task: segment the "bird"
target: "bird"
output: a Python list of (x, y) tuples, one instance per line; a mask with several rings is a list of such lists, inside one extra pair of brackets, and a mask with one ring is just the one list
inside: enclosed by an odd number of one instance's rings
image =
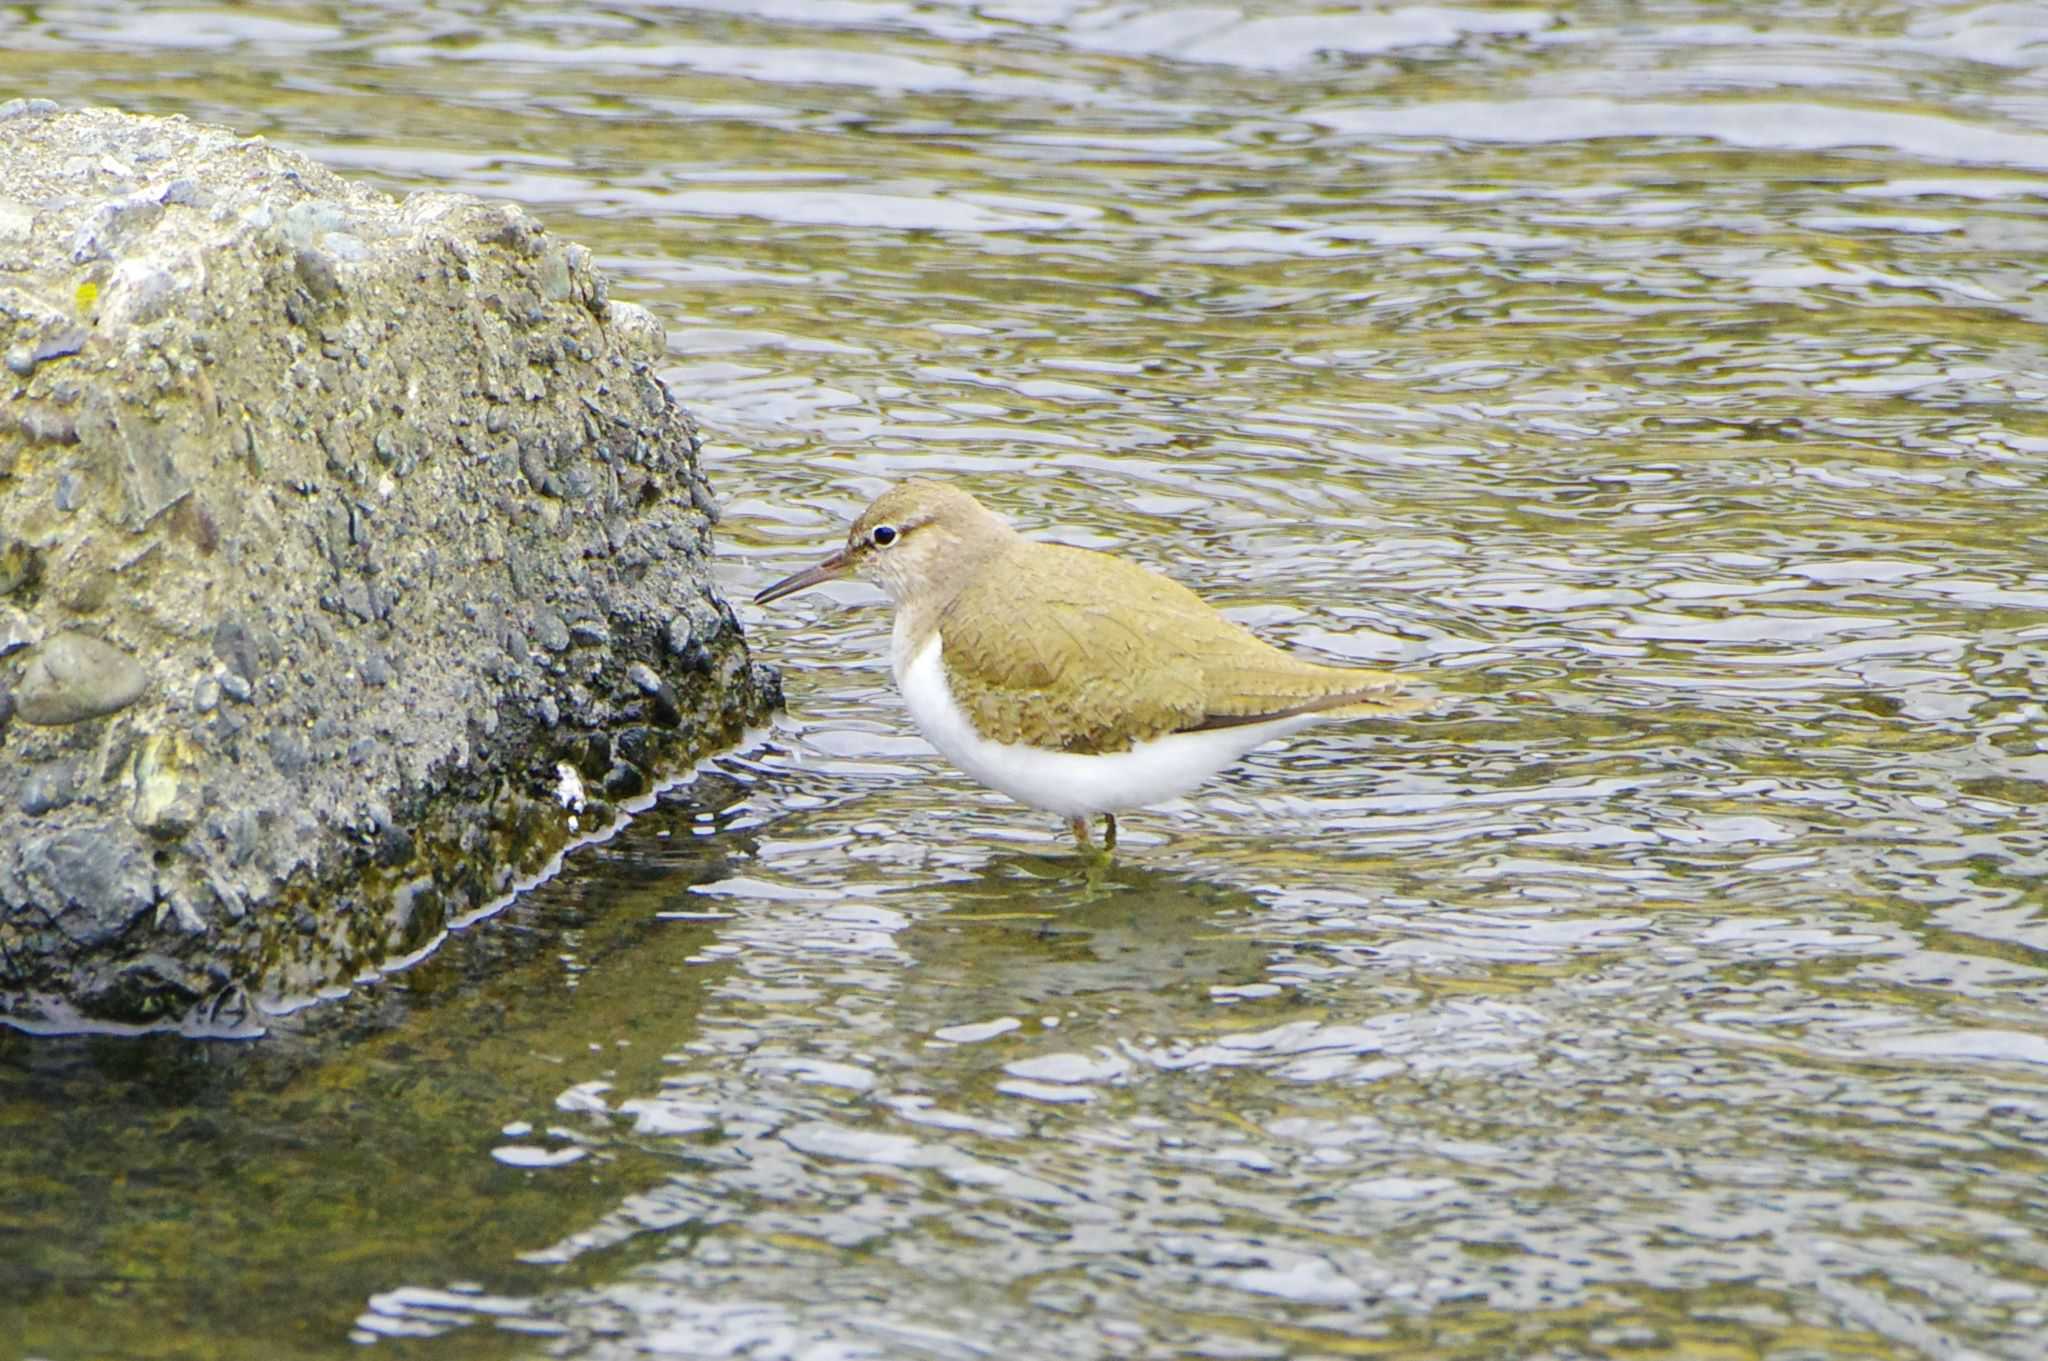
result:
[(891, 668), (916, 727), (938, 752), (966, 774), (1023, 804), (1060, 815), (1083, 853), (1092, 853), (1091, 819), (1104, 817), (1104, 853), (1116, 848), (1116, 813), (1178, 798), (1264, 742), (1328, 720), (1395, 717), (1428, 708), (1427, 701), (1399, 693), (1405, 678), (1389, 671), (1319, 664), (1276, 647), (1228, 618), (1177, 581), (1113, 554), (1029, 539), (958, 485), (913, 478), (882, 491), (850, 525), (844, 547), (812, 566), (772, 583), (753, 598), (761, 606), (832, 580), (853, 576), (878, 586), (894, 604)]

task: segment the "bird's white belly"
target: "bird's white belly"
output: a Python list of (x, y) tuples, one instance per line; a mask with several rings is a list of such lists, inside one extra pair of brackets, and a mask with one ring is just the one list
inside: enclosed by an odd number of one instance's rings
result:
[(1021, 802), (1071, 818), (1157, 804), (1180, 796), (1269, 738), (1298, 725), (1278, 723), (1163, 736), (1116, 753), (1080, 754), (992, 741), (979, 734), (952, 696), (941, 660), (941, 641), (935, 633), (913, 657), (900, 637), (892, 659), (897, 680), (919, 731), (951, 762), (973, 778)]

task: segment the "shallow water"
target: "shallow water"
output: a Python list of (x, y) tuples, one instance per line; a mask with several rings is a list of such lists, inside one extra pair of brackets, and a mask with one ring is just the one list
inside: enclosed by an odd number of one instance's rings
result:
[(757, 649), (787, 668), (790, 716), (557, 881), (425, 963), (262, 1045), (0, 1040), (0, 1299), (32, 1356), (327, 1355), (353, 1341), (397, 1356), (1183, 1357), (2039, 1357), (2048, 1321), (2048, 747), (2048, 417), (2039, 272), (2048, 244), (2048, 20), (2016, 5), (1391, 7), (784, 0), (760, 5), (0, 6), (0, 89), (230, 121), (393, 189), (453, 187), (518, 200), (593, 248), (672, 332), (671, 384), (705, 425), (735, 600), (825, 551), (872, 492), (909, 473), (956, 475), (1034, 532), (1161, 566), (1277, 640), (1333, 659), (1404, 666), (1443, 698), (1426, 719), (1315, 731), (1256, 755), (1194, 799), (1125, 819), (1122, 860), (1102, 884), (1075, 874), (1053, 821), (965, 783), (912, 735), (885, 671), (886, 612), (854, 585), (742, 612)]

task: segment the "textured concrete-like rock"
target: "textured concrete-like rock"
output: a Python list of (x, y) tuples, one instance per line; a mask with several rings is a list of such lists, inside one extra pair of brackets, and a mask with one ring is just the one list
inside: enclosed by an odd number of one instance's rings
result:
[(710, 506), (692, 425), (656, 376), (663, 332), (643, 310), (612, 302), (585, 249), (557, 240), (517, 208), (435, 193), (399, 200), (346, 182), (307, 159), (216, 127), (20, 101), (0, 105), (0, 1013), (18, 1020), (163, 1020), (311, 993), (409, 949), (546, 860), (573, 831), (554, 794), (567, 761), (592, 793), (624, 798), (734, 735), (774, 700), (774, 676), (751, 666), (729, 610), (709, 592)]

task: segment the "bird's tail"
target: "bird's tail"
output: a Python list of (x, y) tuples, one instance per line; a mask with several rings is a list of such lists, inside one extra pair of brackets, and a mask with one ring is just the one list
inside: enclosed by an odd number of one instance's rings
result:
[(1365, 688), (1322, 695), (1249, 714), (1211, 715), (1182, 731), (1197, 732), (1275, 722), (1291, 718), (1314, 716), (1333, 720), (1400, 717), (1424, 711), (1433, 706), (1432, 698), (1397, 694), (1400, 679), (1389, 677)]

